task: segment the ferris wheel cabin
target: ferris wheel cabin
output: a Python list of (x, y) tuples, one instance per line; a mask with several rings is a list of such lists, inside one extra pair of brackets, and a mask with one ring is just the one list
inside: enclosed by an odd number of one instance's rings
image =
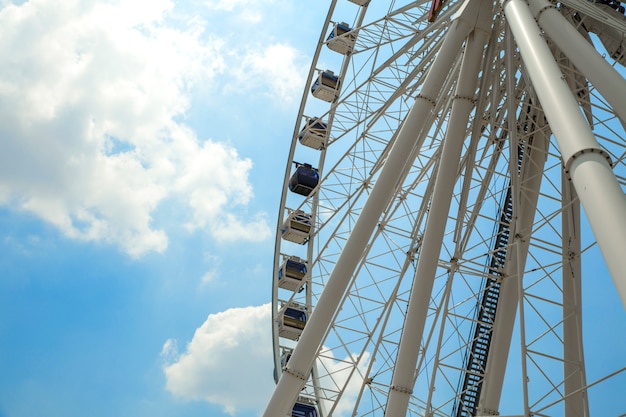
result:
[(327, 141), (328, 125), (315, 116), (314, 118), (307, 118), (307, 122), (298, 135), (298, 139), (302, 145), (318, 150), (323, 149), (326, 145)]
[(295, 162), (296, 168), (294, 174), (290, 177), (288, 188), (293, 192), (305, 196), (309, 196), (317, 186), (319, 182), (319, 174), (317, 169), (306, 163), (302, 164)]
[(340, 81), (339, 77), (329, 70), (320, 72), (318, 77), (311, 88), (311, 91), (314, 97), (327, 102), (332, 102), (338, 98), (339, 94)]
[(343, 23), (336, 23), (330, 33), (326, 40), (328, 48), (341, 54), (346, 55), (352, 52), (356, 39), (356, 33), (349, 27), (347, 23), (341, 22)]
[(284, 306), (280, 311), (278, 317), (279, 336), (293, 340), (297, 340), (301, 334), (306, 324), (307, 318), (305, 307), (292, 303)]
[(299, 210), (295, 210), (290, 213), (283, 223), (281, 234), (283, 239), (296, 243), (303, 244), (307, 242), (312, 230), (312, 222), (311, 215)]
[(286, 259), (282, 264), (278, 272), (278, 286), (284, 289), (294, 291), (298, 290), (303, 285), (307, 270), (306, 262), (298, 257), (293, 256)]
[(360, 6), (365, 6), (369, 4), (370, 0), (348, 0), (351, 2)]

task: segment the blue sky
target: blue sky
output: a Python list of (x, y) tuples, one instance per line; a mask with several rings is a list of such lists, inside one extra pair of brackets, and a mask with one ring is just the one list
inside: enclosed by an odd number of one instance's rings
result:
[[(288, 151), (302, 89), (329, 2), (304, 3), (287, 0), (118, 0), (0, 1), (0, 216), (0, 417), (30, 417), (255, 416), (260, 413), (273, 386), (269, 314), (273, 234)], [(610, 290), (602, 294), (616, 307), (611, 314), (624, 316), (615, 296)]]
[[(0, 1), (0, 49), (4, 57), (0, 66), (0, 290), (0, 416), (220, 416), (226, 410), (241, 416), (258, 414), (273, 384), (269, 359), (254, 369), (244, 369), (245, 339), (229, 345), (224, 331), (251, 320), (246, 313), (263, 318), (269, 311), (273, 233), (290, 139), (303, 86), (327, 5), (307, 12), (289, 0), (245, 1), (136, 1), (33, 0), (26, 2)], [(203, 328), (209, 340), (220, 340), (219, 346), (195, 346), (221, 363), (196, 363), (193, 353), (181, 360), (209, 315), (225, 314)], [(248, 337), (270, 350), (270, 324)], [(298, 20), (297, 31), (288, 24)]]

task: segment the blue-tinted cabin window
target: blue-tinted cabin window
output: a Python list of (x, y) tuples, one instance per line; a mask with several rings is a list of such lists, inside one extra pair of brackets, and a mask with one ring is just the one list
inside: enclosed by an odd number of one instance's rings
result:
[(285, 310), (285, 317), (287, 317), (292, 318), (299, 321), (306, 322), (306, 314), (304, 311), (289, 307)]
[(283, 269), (285, 270), (286, 276), (290, 278), (301, 279), (306, 275), (307, 271), (306, 264), (289, 259), (285, 263), (284, 268), (281, 267), (278, 272), (278, 276), (279, 280), (283, 278)]
[(311, 91), (314, 92), (320, 87), (320, 81), (323, 86), (329, 87), (333, 89), (338, 89), (340, 82), (339, 77), (327, 71), (323, 71), (320, 75), (316, 80), (312, 86)]
[(307, 197), (319, 183), (319, 175), (317, 170), (308, 164), (296, 164), (296, 170), (289, 181), (289, 189), (293, 192)]
[(288, 273), (292, 273), (298, 275), (305, 275), (307, 271), (307, 266), (303, 263), (299, 262), (289, 259), (286, 264), (286, 268)]
[(295, 403), (291, 413), (292, 417), (319, 417), (315, 406), (308, 404), (299, 403)]
[(304, 329), (307, 320), (306, 315), (304, 311), (293, 308), (286, 308), (284, 315), (284, 324), (291, 327), (299, 329)]
[(327, 128), (327, 124), (323, 122), (319, 119), (316, 118), (314, 119), (309, 120), (308, 124), (314, 129), (322, 130), (326, 130)]
[(296, 215), (295, 217), (294, 215), (294, 220), (298, 222), (310, 225), (311, 223), (310, 215)]
[(322, 84), (330, 87), (335, 88), (338, 86), (339, 82), (339, 78), (338, 76), (326, 71), (321, 74), (321, 76)]
[(350, 27), (343, 23), (339, 23), (334, 26), (326, 40), (329, 41), (335, 37), (340, 36), (352, 30)]
[(312, 118), (308, 120), (306, 125), (302, 129), (299, 134), (299, 138), (302, 138), (307, 130), (316, 130), (321, 131), (323, 132), (327, 130), (327, 124), (322, 121), (318, 118)]
[(311, 215), (309, 214), (297, 211), (291, 217), (294, 222), (301, 223), (308, 225), (311, 225)]

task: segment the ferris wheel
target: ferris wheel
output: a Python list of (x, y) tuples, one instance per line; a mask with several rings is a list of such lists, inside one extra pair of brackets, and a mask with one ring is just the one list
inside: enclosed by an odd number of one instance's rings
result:
[[(598, 402), (612, 402), (615, 415), (626, 415), (626, 400), (621, 397), (603, 398), (601, 393), (622, 392), (626, 377), (626, 352), (597, 372), (584, 354), (590, 344), (611, 345), (611, 331), (603, 341), (588, 339), (582, 316), (590, 308), (586, 282), (607, 276), (622, 303), (626, 305), (626, 180), (626, 16), (619, 0), (560, 0), (420, 0), (416, 1), (332, 0), (324, 23), (295, 125), (288, 159), (277, 227), (272, 294), (272, 333), (276, 387), (263, 416), (549, 416), (588, 417)], [(587, 264), (600, 251), (603, 265), (596, 274)], [(606, 319), (617, 321), (622, 334), (626, 315)]]

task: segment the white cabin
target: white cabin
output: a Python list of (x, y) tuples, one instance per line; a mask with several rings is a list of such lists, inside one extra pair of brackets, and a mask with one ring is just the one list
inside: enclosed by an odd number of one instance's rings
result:
[(281, 229), (282, 238), (289, 241), (300, 244), (306, 243), (312, 232), (312, 222), (311, 215), (299, 210), (291, 211), (285, 220)]

